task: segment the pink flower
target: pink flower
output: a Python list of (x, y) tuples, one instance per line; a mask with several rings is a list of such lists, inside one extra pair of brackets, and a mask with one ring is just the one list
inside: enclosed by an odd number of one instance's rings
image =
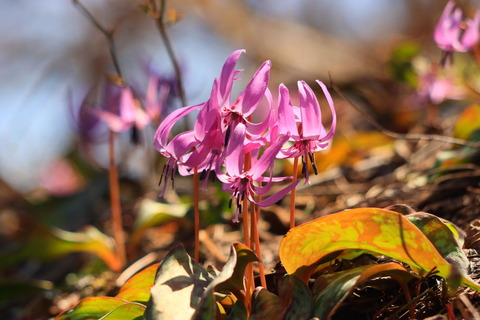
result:
[[(230, 132), (240, 123), (245, 124), (247, 132), (253, 137), (261, 134), (267, 128), (269, 123), (268, 119), (259, 124), (250, 122), (247, 117), (251, 115), (262, 99), (267, 89), (269, 74), (271, 64), (268, 60), (259, 68), (243, 92), (239, 94), (234, 103), (230, 101), (233, 84), (237, 75), (242, 71), (234, 69), (240, 56), (245, 50), (237, 50), (228, 57), (223, 67), (219, 78), (214, 80), (210, 97), (207, 101), (198, 105), (181, 108), (173, 112), (165, 118), (158, 128), (154, 140), (154, 145), (162, 154), (170, 158), (164, 171), (165, 175), (170, 175), (170, 170), (177, 166), (181, 174), (191, 174), (194, 167), (203, 172), (203, 176), (208, 177), (210, 171), (216, 167), (216, 162), (221, 161), (220, 156), (228, 143)], [(179, 119), (196, 110), (200, 110), (193, 129), (180, 138), (169, 140), (171, 130)]]
[(477, 11), (473, 20), (470, 19), (462, 20), (462, 12), (460, 8), (456, 8), (454, 1), (450, 0), (447, 4), (434, 30), (434, 39), (438, 46), (440, 48), (445, 52), (445, 56), (442, 62), (455, 51), (460, 52), (466, 52), (472, 49), (472, 47), (479, 41), (480, 11)]
[(281, 134), (288, 134), (293, 142), (292, 146), (279, 152), (279, 158), (290, 158), (302, 156), (303, 170), (306, 179), (306, 183), (309, 183), (307, 164), (309, 158), (316, 175), (317, 171), (315, 164), (314, 153), (327, 148), (335, 133), (336, 125), (336, 115), (333, 101), (325, 85), (321, 82), (317, 80), (328, 102), (332, 115), (332, 122), (328, 133), (322, 124), (322, 117), (319, 103), (312, 89), (303, 81), (298, 81), (298, 86), (300, 101), (300, 107), (298, 108), (291, 105), (289, 93), (288, 89), (281, 83), (279, 90), (278, 125)]
[[(224, 184), (224, 190), (231, 193), (236, 202), (236, 210), (233, 222), (239, 222), (238, 216), (242, 209), (241, 201), (246, 197), (251, 202), (261, 207), (265, 207), (273, 204), (281, 199), (297, 185), (299, 181), (298, 179), (286, 187), (262, 201), (257, 202), (254, 196), (257, 195), (262, 196), (269, 192), (274, 181), (280, 181), (290, 178), (288, 177), (273, 178), (270, 171), (270, 177), (264, 177), (263, 175), (267, 170), (271, 171), (277, 154), (283, 145), (288, 140), (288, 136), (281, 136), (267, 148), (265, 150), (259, 159), (253, 159), (251, 168), (244, 172), (244, 164), (245, 154), (244, 145), (246, 138), (246, 126), (242, 123), (238, 123), (231, 135), (230, 141), (225, 151), (225, 173), (223, 173), (218, 162), (216, 171), (218, 179)], [(258, 184), (266, 182), (264, 186)]]
[(131, 89), (127, 87), (121, 89), (120, 105), (117, 113), (110, 110), (92, 110), (100, 119), (104, 121), (111, 130), (115, 132), (121, 132), (126, 131), (134, 127), (139, 130), (142, 130), (146, 125), (150, 123), (151, 118), (141, 107), (139, 101), (134, 98)]

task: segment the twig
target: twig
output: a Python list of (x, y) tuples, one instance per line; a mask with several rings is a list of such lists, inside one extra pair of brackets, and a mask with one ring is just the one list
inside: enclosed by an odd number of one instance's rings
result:
[(114, 37), (114, 30), (108, 30), (102, 26), (86, 7), (78, 0), (72, 0), (73, 3), (85, 16), (106, 38), (108, 42), (109, 50), (115, 69), (119, 77), (123, 80), (121, 69), (118, 60), (115, 48)]
[(427, 134), (402, 134), (391, 131), (385, 128), (381, 125), (365, 111), (354, 103), (354, 102), (341, 92), (339, 88), (334, 85), (332, 87), (338, 95), (348, 102), (352, 107), (356, 110), (372, 125), (378, 130), (384, 134), (391, 137), (395, 139), (405, 140), (426, 141), (437, 141), (456, 145), (480, 149), (480, 143), (472, 142), (465, 140), (441, 135)]
[[(117, 254), (122, 264), (122, 267), (126, 265), (127, 260), (126, 256), (125, 237), (123, 229), (122, 212), (121, 208), (118, 172), (115, 159), (115, 132), (110, 129), (109, 132), (109, 183), (110, 193), (111, 213), (113, 228), (113, 234), (116, 246)], [(73, 3), (86, 17), (106, 38), (108, 42), (110, 54), (116, 71), (119, 78), (123, 81), (121, 70), (118, 61), (116, 53), (113, 35), (114, 31), (109, 31), (102, 26), (95, 18), (86, 7), (77, 0), (72, 0)]]
[[(165, 27), (164, 19), (166, 7), (166, 0), (161, 0), (160, 5), (160, 9), (157, 16), (155, 20), (156, 24), (166, 48), (167, 52), (175, 71), (177, 83), (177, 87), (182, 106), (187, 106), (185, 93), (183, 85), (183, 79), (178, 61), (176, 57)], [(156, 8), (155, 0), (151, 0), (154, 10), (157, 11)]]

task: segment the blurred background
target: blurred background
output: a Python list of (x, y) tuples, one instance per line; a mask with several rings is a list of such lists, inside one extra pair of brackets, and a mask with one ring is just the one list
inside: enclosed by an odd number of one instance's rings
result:
[[(270, 84), (272, 89), (280, 83), (294, 84), (297, 79), (311, 81), (318, 79), (328, 82), (330, 75), (337, 85), (356, 86), (382, 86), (374, 91), (388, 96), (388, 89), (381, 80), (390, 77), (388, 66), (395, 48), (402, 43), (412, 43), (421, 48), (422, 54), (438, 60), (441, 52), (433, 45), (432, 32), (446, 1), (422, 0), (366, 0), (362, 1), (348, 0), (217, 0), (183, 1), (168, 1), (168, 6), (182, 16), (167, 28), (183, 73), (188, 104), (193, 105), (208, 99), (213, 79), (217, 77), (225, 59), (233, 50), (244, 48), (248, 52), (239, 60), (246, 80), (264, 60), (269, 59), (273, 62)], [(5, 0), (0, 3), (0, 135), (0, 178), (5, 184), (22, 193), (46, 186), (54, 175), (69, 174), (68, 168), (62, 167), (60, 159), (78, 147), (74, 121), (78, 115), (79, 106), (90, 90), (101, 84), (106, 74), (114, 73), (106, 39), (69, 0), (32, 1), (26, 0)], [(82, 2), (106, 29), (113, 30), (120, 64), (127, 82), (141, 91), (146, 89), (150, 70), (165, 78), (174, 78), (173, 69), (153, 20), (139, 9), (140, 1), (108, 0), (83, 0)], [(130, 157), (133, 163), (127, 171), (139, 177), (159, 173), (145, 168), (144, 154)], [(106, 165), (106, 140), (95, 143), (92, 153), (99, 166)], [(151, 146), (153, 127), (145, 134), (144, 147)], [(469, 13), (476, 8), (474, 2), (461, 2)]]

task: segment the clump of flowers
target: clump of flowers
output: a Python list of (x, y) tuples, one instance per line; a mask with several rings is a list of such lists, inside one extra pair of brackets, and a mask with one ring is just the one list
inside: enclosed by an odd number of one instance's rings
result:
[[(316, 173), (313, 154), (317, 151), (325, 149), (335, 134), (336, 118), (333, 101), (325, 85), (317, 80), (326, 98), (333, 116), (328, 133), (322, 124), (320, 105), (312, 89), (303, 81), (298, 82), (300, 106), (293, 106), (290, 100), (288, 89), (282, 84), (279, 89), (278, 105), (273, 103), (273, 99), (268, 87), (271, 62), (266, 60), (259, 68), (241, 93), (232, 99), (232, 86), (242, 71), (235, 69), (237, 61), (244, 50), (237, 50), (230, 55), (223, 66), (220, 76), (214, 80), (209, 99), (202, 103), (177, 109), (164, 119), (155, 134), (154, 145), (159, 152), (168, 158), (160, 182), (163, 186), (161, 194), (165, 192), (168, 179), (173, 180), (176, 169), (183, 175), (190, 175), (197, 170), (205, 180), (204, 186), (211, 172), (223, 183), (223, 189), (232, 194), (232, 201), (237, 205), (234, 221), (238, 221), (238, 215), (242, 209), (242, 202), (245, 198), (261, 207), (268, 206), (278, 201), (295, 188), (299, 181), (296, 179), (284, 188), (262, 201), (257, 198), (266, 195), (271, 189), (273, 182), (288, 180), (293, 177), (273, 177), (273, 167), (275, 159), (302, 157), (304, 165), (304, 174), (308, 181), (307, 163), (309, 158)], [(199, 111), (193, 129), (179, 134), (171, 138), (172, 129), (179, 120), (193, 111)], [(264, 118), (257, 122), (252, 121), (252, 114), (261, 108), (267, 108)]]

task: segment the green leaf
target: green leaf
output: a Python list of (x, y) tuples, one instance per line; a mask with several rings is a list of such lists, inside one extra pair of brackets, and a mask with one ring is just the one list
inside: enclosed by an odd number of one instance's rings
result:
[(406, 216), (407, 219), (423, 232), (438, 251), (444, 258), (444, 259), (457, 267), (465, 273), (466, 273), (469, 265), (469, 261), (462, 249), (464, 238), (464, 232), (452, 224), (431, 214), (423, 212), (416, 212)]
[[(449, 277), (453, 267), (446, 261), (429, 240), (417, 227), (402, 215), (396, 212), (375, 208), (360, 208), (345, 211), (321, 217), (310, 222), (291, 229), (281, 241), (279, 252), (281, 261), (289, 274), (296, 273), (302, 280), (306, 281), (316, 266), (320, 264), (325, 257), (336, 252), (348, 249), (357, 249), (366, 250), (378, 254), (386, 255), (408, 264), (419, 272), (425, 274), (433, 270), (437, 270), (439, 275), (445, 278)], [(462, 284), (476, 290), (480, 291), (480, 286), (463, 273), (461, 277)]]
[(312, 317), (313, 303), (311, 291), (300, 279), (293, 275), (286, 275), (279, 280), (278, 287), (279, 295), (288, 307), (285, 316), (285, 320), (305, 319), (309, 319)]
[(119, 271), (121, 268), (121, 264), (113, 249), (113, 240), (92, 226), (88, 226), (84, 231), (78, 232), (70, 232), (56, 228), (52, 228), (40, 227), (33, 232), (30, 238), (24, 246), (19, 250), (8, 255), (8, 258), (1, 258), (0, 267), (5, 267), (11, 264), (28, 259), (37, 259), (41, 261), (50, 261), (73, 252), (85, 252), (97, 255), (105, 262), (112, 271)]
[(150, 289), (151, 295), (149, 304), (145, 313), (147, 319), (163, 320), (164, 319), (186, 319), (190, 320), (195, 313), (196, 309), (202, 308), (202, 296), (210, 282), (213, 281), (213, 277), (204, 269), (190, 257), (182, 246), (178, 246), (171, 251), (163, 260), (159, 266), (154, 286)]
[(20, 297), (27, 297), (35, 294), (42, 291), (51, 290), (54, 284), (48, 281), (36, 280), (18, 281), (14, 280), (0, 279), (0, 306), (6, 304), (11, 300)]
[(420, 50), (419, 46), (414, 43), (404, 43), (397, 46), (393, 51), (389, 63), (390, 70), (394, 78), (403, 81), (412, 85), (416, 85), (417, 81), (417, 76), (415, 73), (412, 61), (419, 54)]
[(136, 245), (144, 234), (146, 230), (154, 226), (160, 225), (167, 222), (185, 217), (186, 214), (189, 208), (189, 205), (183, 204), (169, 204), (153, 201), (149, 199), (144, 199), (140, 204), (138, 214), (134, 224), (134, 230), (131, 236), (131, 241), (132, 245)]
[(133, 302), (129, 302), (122, 305), (112, 310), (104, 316), (101, 320), (142, 320), (146, 307), (145, 305)]
[(239, 301), (237, 301), (234, 305), (230, 313), (228, 314), (227, 319), (228, 320), (247, 320), (247, 311), (245, 306), (243, 302)]
[(249, 263), (259, 260), (253, 251), (245, 245), (238, 243), (234, 243), (232, 246), (230, 255), (228, 260), (221, 272), (211, 285), (211, 288), (215, 287), (217, 291), (225, 290), (234, 293), (238, 297), (244, 289), (244, 277), (245, 269)]
[(252, 308), (251, 314), (248, 320), (263, 320), (267, 319), (272, 320), (280, 320), (284, 319), (286, 308), (282, 299), (276, 295), (270, 292), (264, 288), (258, 287), (255, 291), (253, 295)]
[(150, 297), (150, 289), (154, 284), (155, 278), (159, 264), (157, 263), (146, 268), (136, 274), (129, 279), (121, 288), (119, 292), (116, 297), (122, 299), (127, 300), (133, 302), (137, 302), (145, 304), (149, 301)]
[[(130, 302), (122, 299), (111, 297), (89, 297), (81, 300), (75, 307), (64, 313), (56, 317), (55, 320), (97, 320), (109, 314), (113, 311), (125, 305), (131, 305)], [(137, 307), (132, 308), (128, 308), (122, 309), (116, 314), (120, 317), (122, 314), (121, 310), (124, 310), (123, 317), (118, 319), (136, 319), (138, 316), (143, 314), (143, 310), (139, 315)]]
[(314, 316), (323, 319), (327, 319), (331, 317), (341, 304), (341, 303), (353, 290), (357, 286), (361, 283), (371, 278), (378, 276), (390, 276), (399, 283), (405, 292), (409, 291), (407, 282), (414, 277), (403, 267), (396, 263), (386, 263), (384, 264), (360, 266), (349, 270), (323, 275), (317, 279), (312, 290), (314, 295)]

